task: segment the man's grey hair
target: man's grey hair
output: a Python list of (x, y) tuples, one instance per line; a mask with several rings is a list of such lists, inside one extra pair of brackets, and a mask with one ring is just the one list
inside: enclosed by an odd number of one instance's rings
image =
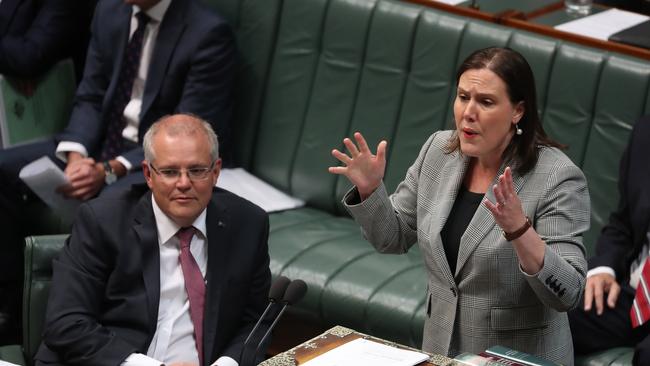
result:
[(192, 135), (198, 133), (204, 133), (208, 139), (210, 146), (210, 153), (212, 162), (216, 161), (219, 157), (219, 147), (218, 138), (211, 125), (204, 120), (194, 115), (188, 114), (182, 114), (178, 115), (168, 115), (161, 118), (150, 127), (145, 134), (143, 140), (143, 147), (145, 159), (150, 163), (155, 160), (155, 152), (153, 146), (153, 140), (155, 135), (162, 130), (169, 136), (188, 135)]

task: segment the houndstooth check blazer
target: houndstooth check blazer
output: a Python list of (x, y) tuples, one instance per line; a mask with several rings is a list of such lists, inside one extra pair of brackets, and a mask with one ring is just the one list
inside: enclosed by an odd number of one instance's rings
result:
[[(585, 283), (586, 265), (582, 234), (589, 228), (590, 206), (587, 185), (583, 173), (559, 149), (542, 147), (535, 167), (523, 176), (513, 174), (514, 184), (526, 215), (530, 217), (534, 228), (547, 245), (543, 267), (538, 274), (530, 276), (521, 271), (516, 253), (484, 204), (480, 205), (461, 239), (455, 274), (451, 272), (444, 251), (440, 233), (455, 200), (470, 159), (457, 152), (446, 154), (444, 149), (453, 132), (441, 131), (431, 136), (393, 195), (389, 197), (383, 184), (362, 203), (353, 204), (357, 193), (354, 189), (345, 195), (344, 204), (361, 227), (364, 235), (378, 251), (386, 253), (405, 253), (413, 244), (418, 243), (428, 273), (427, 312), (423, 333), (423, 350), (453, 356), (462, 352), (480, 353), (490, 346), (501, 345), (540, 356), (567, 365), (573, 365), (572, 341), (566, 312), (578, 305)], [(495, 202), (491, 188), (485, 197)]]

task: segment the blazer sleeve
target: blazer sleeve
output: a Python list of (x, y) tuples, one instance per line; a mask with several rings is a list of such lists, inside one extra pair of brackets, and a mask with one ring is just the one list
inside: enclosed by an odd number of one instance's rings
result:
[(78, 5), (75, 1), (65, 0), (48, 0), (39, 2), (40, 6), (36, 15), (27, 29), (19, 34), (11, 34), (0, 37), (0, 73), (20, 77), (29, 78), (36, 77), (46, 71), (57, 61), (71, 54), (71, 47), (76, 46), (79, 40), (88, 30), (83, 28), (83, 15), (81, 11), (86, 7)]
[(111, 366), (118, 365), (132, 353), (136, 352), (137, 348), (129, 344), (101, 325), (98, 320), (102, 311), (102, 301), (105, 297), (109, 268), (116, 255), (108, 246), (102, 245), (102, 230), (99, 226), (95, 214), (89, 205), (81, 204), (72, 233), (59, 257), (53, 261), (53, 276), (46, 314), (43, 341), (48, 348), (58, 353), (61, 359), (65, 359), (67, 365), (86, 365)]
[(590, 204), (589, 195), (584, 175), (575, 165), (558, 162), (551, 164), (553, 168), (549, 173), (536, 210), (533, 224), (537, 233), (547, 245), (542, 269), (535, 276), (529, 276), (522, 272), (532, 289), (543, 303), (559, 311), (567, 311), (577, 306), (584, 288), (587, 268), (582, 237), (583, 233), (588, 230), (590, 222)]
[(108, 26), (104, 17), (104, 13), (112, 13), (104, 8), (106, 2), (99, 1), (91, 27), (92, 35), (88, 48), (83, 77), (77, 89), (70, 119), (68, 126), (56, 138), (57, 142), (64, 141), (76, 142), (84, 146), (91, 156), (98, 151), (104, 134), (104, 127), (102, 123), (102, 104), (109, 85), (112, 72), (112, 58), (104, 52), (110, 52), (112, 48), (104, 44), (102, 32), (106, 33)]
[(418, 187), (421, 168), (431, 149), (433, 141), (438, 133), (431, 136), (423, 146), (415, 162), (408, 170), (405, 178), (398, 186), (394, 194), (389, 197), (383, 183), (367, 198), (363, 202), (359, 202), (358, 193), (355, 187), (346, 194), (343, 199), (343, 204), (360, 226), (364, 236), (379, 252), (396, 254), (405, 253), (417, 242), (417, 209)]

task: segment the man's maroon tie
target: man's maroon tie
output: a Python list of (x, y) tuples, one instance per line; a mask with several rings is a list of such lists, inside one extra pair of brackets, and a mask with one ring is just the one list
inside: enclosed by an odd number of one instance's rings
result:
[(179, 257), (185, 282), (185, 287), (188, 295), (190, 306), (190, 316), (194, 327), (195, 339), (199, 360), (199, 364), (203, 366), (203, 345), (202, 341), (203, 335), (203, 324), (205, 293), (205, 283), (200, 270), (195, 260), (190, 251), (190, 243), (195, 231), (195, 227), (186, 227), (179, 230), (177, 234), (180, 241), (180, 253)]
[(645, 323), (650, 317), (650, 287), (648, 286), (650, 283), (650, 264), (648, 264), (649, 258), (644, 261), (644, 265), (636, 291), (632, 307), (630, 311), (630, 315), (633, 329)]

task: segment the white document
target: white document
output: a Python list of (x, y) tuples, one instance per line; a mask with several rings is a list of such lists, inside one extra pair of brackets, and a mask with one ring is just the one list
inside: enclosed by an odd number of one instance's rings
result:
[(426, 360), (430, 357), (423, 353), (398, 348), (386, 345), (376, 342), (359, 338), (344, 344), (300, 365), (305, 366), (390, 366), (413, 366)]
[(621, 10), (615, 8), (555, 26), (556, 29), (567, 32), (581, 35), (603, 40), (608, 40), (610, 36), (618, 32), (636, 25), (650, 19), (648, 16)]
[(46, 155), (26, 165), (20, 172), (19, 176), (36, 195), (50, 207), (56, 210), (67, 217), (72, 217), (81, 201), (73, 199), (67, 199), (55, 190), (63, 185), (68, 184), (68, 181), (62, 170), (55, 164)]
[(237, 168), (233, 169), (222, 169), (216, 184), (219, 187), (227, 190), (254, 203), (259, 206), (267, 212), (272, 212), (292, 209), (304, 206), (305, 202), (299, 199), (290, 196), (251, 174), (242, 168)]
[(20, 365), (16, 364), (0, 360), (0, 366), (18, 366)]

